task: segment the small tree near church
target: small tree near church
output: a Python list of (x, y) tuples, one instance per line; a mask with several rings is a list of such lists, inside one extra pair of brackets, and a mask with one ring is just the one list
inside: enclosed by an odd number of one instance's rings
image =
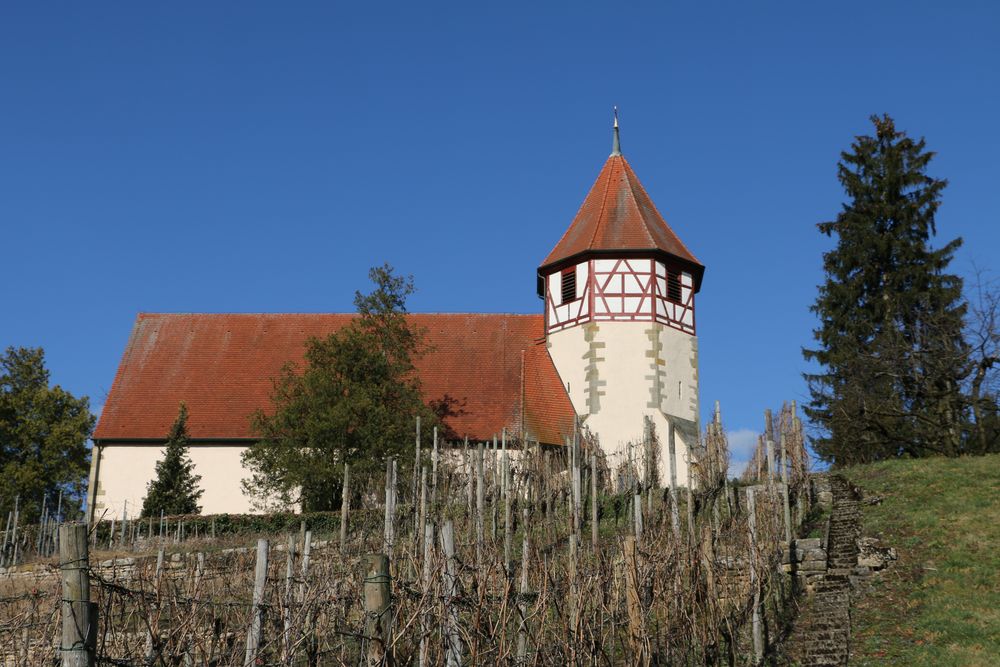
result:
[(77, 398), (58, 385), (50, 385), (50, 371), (45, 367), (44, 351), (40, 348), (9, 347), (0, 351), (0, 508), (12, 508), (19, 496), (20, 521), (34, 522), (38, 520), (46, 495), (51, 509), (62, 492), (62, 508), (67, 516), (73, 516), (85, 493), (89, 454), (86, 444), (95, 422), (86, 397)]
[(414, 361), (425, 349), (422, 330), (407, 320), (406, 299), (414, 290), (412, 277), (397, 276), (391, 266), (383, 265), (368, 272), (374, 288), (368, 294), (355, 293), (356, 316), (351, 323), (325, 337), (307, 340), (303, 368), (289, 363), (274, 381), (273, 412), (257, 411), (252, 425), (261, 438), (243, 454), (243, 463), (253, 474), (243, 482), (245, 492), (262, 509), (298, 504), (306, 511), (336, 510), (340, 504), (344, 463), (349, 465), (355, 481), (384, 471), (386, 459), (395, 457), (405, 473), (412, 458), (413, 419), (419, 415), (427, 429), (438, 424), (438, 416), (424, 403)]
[(189, 456), (189, 441), (186, 424), (188, 416), (186, 405), (181, 402), (178, 416), (171, 428), (162, 459), (156, 464), (156, 478), (149, 483), (142, 510), (142, 517), (158, 516), (161, 512), (168, 515), (200, 513), (201, 509), (198, 502), (204, 491), (198, 487), (202, 476), (194, 474), (194, 465)]

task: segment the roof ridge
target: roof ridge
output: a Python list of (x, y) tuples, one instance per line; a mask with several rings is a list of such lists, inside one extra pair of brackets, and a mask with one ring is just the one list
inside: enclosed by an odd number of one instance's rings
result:
[[(609, 170), (604, 187), (604, 194), (602, 198), (601, 209), (599, 213), (589, 245), (593, 245), (594, 241), (597, 237), (598, 232), (601, 228), (601, 222), (603, 219), (606, 208), (607, 199), (611, 184), (614, 167), (613, 164)], [(605, 165), (602, 169), (602, 174), (607, 167), (615, 157), (625, 160), (619, 151), (617, 155), (613, 154), (607, 159)]]
[(633, 203), (640, 218), (643, 222), (642, 229), (647, 238), (649, 243), (653, 246), (657, 245), (656, 240), (651, 232), (642, 207), (637, 199), (636, 192), (636, 186), (638, 185), (640, 191), (650, 202), (657, 214), (660, 215), (648, 195), (644, 190), (639, 182), (627, 160), (622, 155), (622, 159), (624, 166), (623, 170), (628, 186), (628, 191)]
[[(595, 181), (588, 190), (572, 219), (570, 224), (561, 235), (554, 248), (558, 248), (563, 242), (573, 228), (573, 224), (579, 217), (590, 198), (590, 194), (595, 190), (600, 180), (601, 175), (606, 167), (610, 156), (599, 172)], [(549, 252), (546, 258), (550, 255), (552, 251)]]
[[(662, 213), (661, 213), (653, 200), (646, 191), (638, 177), (627, 162), (628, 170), (635, 181), (635, 185), (652, 208), (659, 219), (663, 221), (665, 227), (668, 233), (672, 235), (679, 245), (694, 259), (698, 261), (696, 256), (686, 245), (677, 233), (670, 227)], [(656, 239), (651, 239), (654, 244)], [(640, 214), (643, 212), (640, 207)], [(646, 216), (643, 216), (644, 221)]]

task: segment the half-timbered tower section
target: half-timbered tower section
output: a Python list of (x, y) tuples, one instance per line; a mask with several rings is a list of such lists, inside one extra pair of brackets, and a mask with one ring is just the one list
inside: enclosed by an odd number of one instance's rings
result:
[(608, 453), (626, 456), (625, 443), (641, 441), (645, 415), (653, 419), (661, 443), (660, 462), (661, 483), (667, 481), (669, 428), (674, 428), (680, 483), (685, 483), (688, 452), (698, 433), (698, 369), (695, 306), (704, 268), (662, 218), (620, 150), (616, 121), (613, 150), (572, 223), (538, 270), (538, 295), (544, 300), (546, 338), (551, 356), (582, 422), (595, 433)]
[(678, 264), (653, 258), (623, 257), (594, 258), (579, 262), (548, 276), (545, 295), (548, 333), (552, 333), (589, 321), (644, 321), (657, 322), (690, 334), (695, 334), (694, 311), (694, 280), (691, 272)]

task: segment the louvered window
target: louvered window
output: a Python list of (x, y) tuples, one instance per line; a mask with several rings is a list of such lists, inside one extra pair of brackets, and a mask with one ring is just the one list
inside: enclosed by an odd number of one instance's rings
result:
[(561, 303), (567, 303), (576, 299), (576, 267), (565, 270), (561, 275), (561, 293), (562, 299)]
[(682, 299), (681, 273), (670, 271), (667, 276), (667, 297), (669, 301), (676, 303), (681, 303)]

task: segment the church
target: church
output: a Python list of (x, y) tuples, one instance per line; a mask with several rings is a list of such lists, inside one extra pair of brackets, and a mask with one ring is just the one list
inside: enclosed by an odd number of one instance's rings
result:
[[(446, 423), (452, 436), (473, 442), (490, 440), (505, 429), (523, 442), (558, 447), (571, 437), (577, 420), (599, 438), (603, 450), (612, 456), (642, 437), (644, 417), (651, 418), (661, 441), (660, 461), (666, 461), (666, 434), (673, 428), (678, 449), (678, 480), (685, 480), (690, 449), (699, 432), (698, 353), (695, 320), (695, 295), (700, 289), (704, 268), (664, 220), (621, 151), (616, 117), (611, 152), (574, 219), (537, 269), (537, 292), (544, 305), (538, 314), (410, 314), (411, 322), (424, 329), (431, 350), (416, 362), (426, 401), (449, 400), (462, 407)], [(94, 434), (87, 506), (88, 516), (110, 518), (139, 509), (181, 401), (189, 407), (190, 455), (204, 491), (201, 501), (204, 514), (250, 512), (252, 504), (242, 493), (241, 453), (255, 440), (249, 418), (257, 409), (269, 410), (272, 381), (287, 362), (301, 364), (307, 339), (326, 336), (351, 321), (352, 314), (297, 313), (195, 314), (140, 313), (137, 317)]]

